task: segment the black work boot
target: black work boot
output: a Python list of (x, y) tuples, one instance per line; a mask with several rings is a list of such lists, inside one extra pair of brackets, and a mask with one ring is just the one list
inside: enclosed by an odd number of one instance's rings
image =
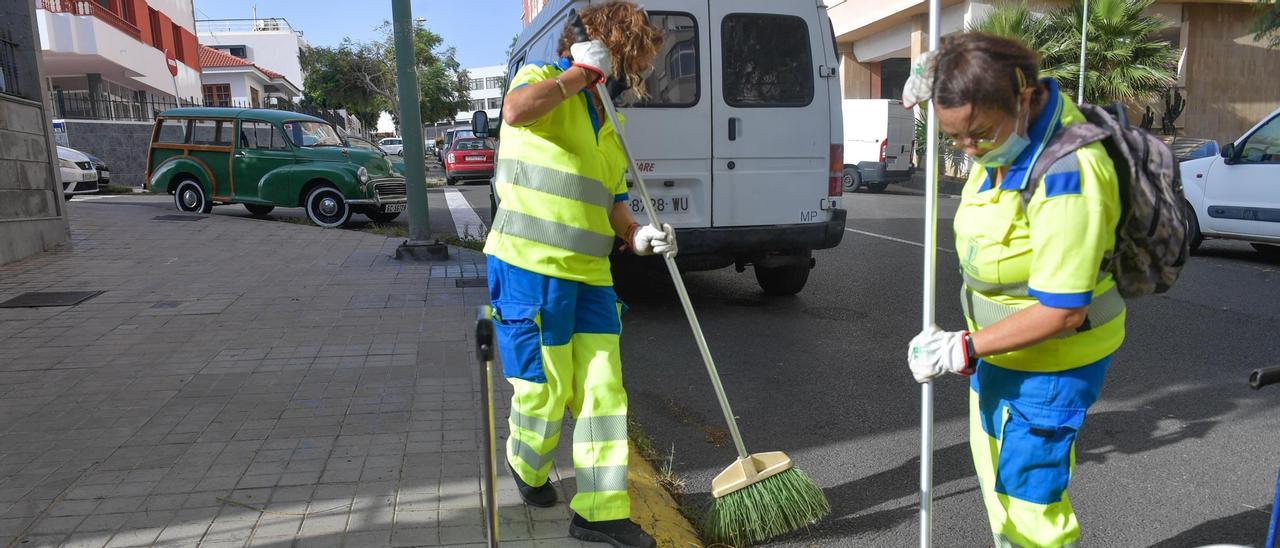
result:
[(536, 487), (528, 485), (523, 480), (508, 462), (508, 467), (514, 479), (523, 502), (528, 505), (543, 508), (548, 508), (554, 506), (557, 500), (557, 495), (550, 481)]
[(570, 526), (570, 536), (588, 542), (608, 543), (616, 548), (652, 548), (656, 546), (654, 539), (640, 528), (641, 527), (628, 519), (624, 519), (592, 522), (575, 513)]

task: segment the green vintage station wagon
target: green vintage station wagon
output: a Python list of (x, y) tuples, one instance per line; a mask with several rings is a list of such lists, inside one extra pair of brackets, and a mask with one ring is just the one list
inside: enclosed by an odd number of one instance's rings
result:
[(348, 222), (353, 214), (361, 214), (376, 222), (389, 222), (406, 210), (406, 186), (402, 175), (395, 171), (385, 154), (353, 146), (332, 124), (316, 117), (281, 110), (191, 107), (168, 110), (160, 114), (154, 128), (148, 157), (147, 182), (150, 192), (171, 194), (179, 211), (209, 213), (214, 205), (241, 204), (253, 215), (267, 215), (276, 207), (303, 207), (312, 223), (325, 228), (339, 227)]

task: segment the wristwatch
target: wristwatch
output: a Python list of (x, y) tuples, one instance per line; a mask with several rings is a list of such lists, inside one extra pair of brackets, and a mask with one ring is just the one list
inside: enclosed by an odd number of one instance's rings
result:
[(965, 368), (959, 373), (967, 376), (975, 373), (978, 359), (971, 333), (966, 330), (962, 336), (966, 363)]

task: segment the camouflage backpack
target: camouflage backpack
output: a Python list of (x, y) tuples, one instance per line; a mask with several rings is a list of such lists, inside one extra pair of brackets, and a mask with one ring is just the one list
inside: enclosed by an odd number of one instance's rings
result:
[(1079, 107), (1089, 122), (1067, 126), (1051, 141), (1033, 167), (1028, 183), (1021, 193), (1024, 209), (1042, 178), (1056, 161), (1091, 143), (1102, 142), (1118, 174), (1122, 214), (1116, 230), (1115, 251), (1103, 261), (1102, 269), (1112, 273), (1121, 296), (1130, 299), (1167, 291), (1175, 282), (1190, 253), (1179, 167), (1169, 147), (1148, 132), (1128, 125), (1122, 106), (1106, 108), (1086, 104)]

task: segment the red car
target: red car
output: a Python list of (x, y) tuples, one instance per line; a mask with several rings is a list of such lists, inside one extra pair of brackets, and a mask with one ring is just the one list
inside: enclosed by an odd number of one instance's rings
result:
[(487, 181), (494, 176), (494, 166), (496, 153), (493, 141), (486, 138), (464, 138), (455, 140), (446, 155), (444, 166), (447, 184), (452, 185), (464, 180), (482, 180)]

